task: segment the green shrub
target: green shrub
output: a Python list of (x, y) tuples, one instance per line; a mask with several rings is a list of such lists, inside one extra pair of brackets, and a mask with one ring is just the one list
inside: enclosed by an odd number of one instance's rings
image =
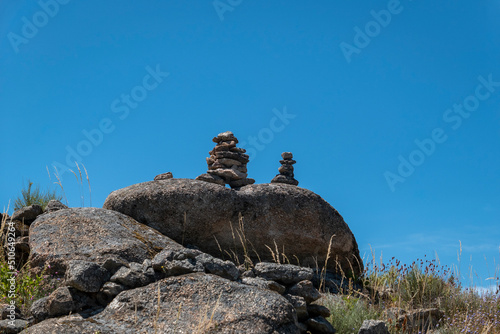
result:
[(63, 198), (57, 195), (56, 191), (52, 191), (48, 190), (44, 192), (40, 190), (40, 187), (36, 184), (33, 188), (33, 183), (28, 179), (28, 186), (23, 188), (21, 191), (21, 195), (16, 198), (14, 202), (14, 210), (18, 210), (26, 206), (29, 206), (34, 204), (38, 204), (44, 209), (50, 200), (54, 199), (59, 201)]
[(362, 299), (357, 298), (350, 295), (347, 296), (327, 294), (322, 301), (323, 305), (329, 308), (331, 312), (331, 316), (327, 320), (331, 323), (338, 333), (358, 333), (359, 330), (364, 320), (376, 319), (380, 319), (380, 313), (372, 306)]

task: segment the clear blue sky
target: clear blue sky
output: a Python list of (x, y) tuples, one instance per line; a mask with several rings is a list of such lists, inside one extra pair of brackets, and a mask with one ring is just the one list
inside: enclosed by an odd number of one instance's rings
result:
[(33, 1), (1, 0), (0, 5), (0, 81), (1, 139), (0, 200), (5, 208), (29, 178), (45, 188), (54, 186), (45, 167), (58, 166), (70, 206), (81, 206), (81, 192), (85, 197), (85, 207), (90, 205), (86, 183), (80, 188), (65, 161), (83, 162), (89, 173), (92, 191), (92, 206), (101, 207), (109, 192), (136, 183), (152, 180), (155, 175), (169, 171), (179, 178), (193, 178), (206, 171), (205, 157), (214, 144), (210, 140), (218, 133), (231, 129), (251, 154), (248, 174), (259, 183), (269, 182), (277, 172), (281, 151), (292, 151), (297, 161), (295, 174), (300, 186), (318, 193), (341, 213), (357, 238), (362, 254), (370, 254), (370, 246), (387, 260), (394, 256), (408, 262), (418, 257), (439, 255), (442, 264), (455, 264), (460, 240), (463, 246), (462, 272), (466, 273), (470, 262), (481, 277), (474, 282), (484, 287), (499, 261), (500, 224), (500, 1), (468, 1), (393, 0), (387, 1), (250, 1), (246, 0), (194, 1), (101, 1), (51, 0)]

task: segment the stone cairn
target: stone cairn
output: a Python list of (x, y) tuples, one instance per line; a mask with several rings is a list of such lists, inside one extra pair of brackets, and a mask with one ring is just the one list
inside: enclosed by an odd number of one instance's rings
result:
[(249, 184), (253, 184), (255, 180), (247, 177), (247, 168), (246, 166), (249, 161), (249, 156), (245, 154), (246, 150), (241, 148), (236, 147), (238, 140), (230, 130), (219, 134), (212, 139), (216, 144), (213, 150), (209, 151), (210, 157), (206, 158), (208, 169), (207, 173), (196, 177), (196, 179), (221, 185), (229, 184), (230, 188), (239, 188)]
[(299, 182), (294, 178), (294, 169), (293, 164), (297, 163), (293, 158), (293, 154), (290, 152), (283, 152), (281, 155), (284, 160), (280, 160), (281, 165), (278, 170), (280, 174), (276, 175), (271, 181), (271, 183), (283, 183), (297, 186)]

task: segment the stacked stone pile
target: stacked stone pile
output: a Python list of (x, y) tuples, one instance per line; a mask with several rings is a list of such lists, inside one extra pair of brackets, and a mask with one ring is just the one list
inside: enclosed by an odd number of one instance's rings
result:
[(239, 188), (249, 184), (253, 184), (255, 180), (248, 177), (246, 164), (249, 162), (249, 156), (245, 154), (246, 150), (241, 148), (236, 147), (238, 140), (231, 131), (218, 134), (213, 140), (217, 145), (209, 152), (210, 156), (207, 159), (208, 170), (206, 174), (202, 174), (195, 179), (222, 185), (228, 184), (232, 188)]
[(282, 156), (283, 160), (280, 160), (281, 165), (278, 170), (280, 174), (276, 175), (271, 181), (271, 183), (283, 183), (297, 186), (299, 182), (294, 178), (294, 169), (293, 164), (297, 163), (293, 158), (293, 154), (290, 152), (283, 152), (281, 156)]

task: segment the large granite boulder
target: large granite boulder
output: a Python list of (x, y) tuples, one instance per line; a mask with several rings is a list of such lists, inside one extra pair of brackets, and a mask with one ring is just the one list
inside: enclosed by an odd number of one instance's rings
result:
[(352, 273), (359, 274), (363, 269), (355, 237), (339, 213), (317, 194), (305, 189), (285, 184), (264, 184), (248, 185), (237, 190), (233, 190), (220, 185), (189, 179), (170, 179), (140, 183), (112, 192), (106, 200), (103, 207), (123, 213), (146, 225), (150, 226), (179, 243), (195, 245), (205, 252), (215, 256), (228, 258), (228, 254), (244, 254), (244, 247), (252, 260), (257, 260), (257, 253), (261, 261), (274, 261), (270, 249), (286, 255), (290, 261), (300, 259), (300, 265), (315, 267), (316, 263), (321, 267), (325, 262), (331, 237), (332, 239), (330, 258), (327, 269), (337, 271), (339, 265), (346, 274)]
[(39, 216), (33, 223), (30, 228), (29, 244), (31, 249), (30, 259), (32, 268), (41, 268), (46, 265), (50, 266), (49, 272), (63, 275), (73, 262), (79, 260), (94, 263), (107, 269), (112, 273), (121, 266), (133, 262), (141, 263), (146, 259), (151, 260), (154, 256), (165, 248), (178, 249), (183, 248), (171, 239), (149, 227), (139, 223), (132, 218), (118, 212), (99, 208), (75, 208), (71, 209), (62, 209)]
[(271, 291), (245, 285), (216, 276), (202, 273), (196, 273), (180, 276), (167, 278), (149, 285), (120, 293), (101, 313), (85, 319), (76, 315), (62, 318), (45, 320), (22, 332), (34, 334), (59, 333), (114, 333), (118, 334), (137, 333), (267, 333), (279, 334), (299, 333), (296, 313), (293, 307), (283, 296)]

